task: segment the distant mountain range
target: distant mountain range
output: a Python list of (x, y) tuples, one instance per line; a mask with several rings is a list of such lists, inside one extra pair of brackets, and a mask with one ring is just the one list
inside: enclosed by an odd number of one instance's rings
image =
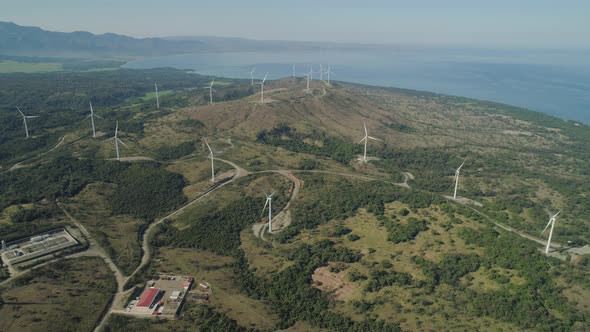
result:
[(44, 30), (38, 27), (21, 26), (11, 22), (0, 22), (0, 55), (39, 56), (149, 56), (208, 52), (249, 51), (278, 51), (342, 49), (361, 49), (392, 47), (383, 45), (367, 45), (338, 43), (260, 40), (253, 40), (241, 38), (198, 36), (188, 36), (157, 38), (137, 38), (111, 33), (102, 34), (98, 35), (83, 31), (69, 32), (56, 32)]
[(21, 26), (11, 22), (0, 22), (0, 54), (11, 55), (44, 56), (91, 55), (161, 55), (198, 52), (206, 48), (203, 42), (196, 40), (170, 40), (158, 38), (136, 38), (110, 33), (98, 35), (83, 31), (70, 33), (46, 31), (38, 27), (31, 27)]

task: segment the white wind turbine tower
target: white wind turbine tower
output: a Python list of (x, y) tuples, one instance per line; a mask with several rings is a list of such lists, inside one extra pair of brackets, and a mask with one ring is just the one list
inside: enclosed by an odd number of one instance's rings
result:
[(155, 83), (155, 91), (156, 95), (157, 109), (159, 109), (159, 96), (157, 83)]
[(128, 147), (123, 141), (118, 138), (118, 121), (116, 121), (116, 127), (114, 136), (110, 139), (112, 139), (115, 141), (115, 145), (116, 151), (117, 160), (120, 161), (120, 153), (118, 143), (120, 143), (126, 147), (128, 148)]
[(562, 210), (561, 210), (552, 216), (544, 229), (541, 233), (540, 236), (544, 235), (543, 234), (547, 229), (550, 224), (551, 226), (545, 252), (547, 255), (549, 252), (552, 235), (554, 228), (557, 216), (561, 213)]
[(465, 162), (465, 160), (458, 168), (455, 172), (455, 183), (453, 199), (457, 200), (457, 192), (459, 180), (460, 171), (463, 166)]
[(213, 183), (215, 182), (214, 163), (214, 155), (212, 150), (206, 139), (207, 138), (203, 138), (210, 152), (210, 153), (207, 158), (210, 158), (211, 160), (211, 182)]
[(310, 87), (310, 74), (308, 73), (303, 73), (303, 74), (306, 78), (306, 85), (307, 83), (306, 91), (308, 91)]
[(323, 75), (324, 73), (323, 66), (324, 65), (320, 64), (320, 68), (319, 72), (320, 76), (320, 80), (323, 81)]
[(330, 84), (330, 77), (331, 73), (334, 73), (331, 70), (331, 66), (328, 66), (328, 68), (326, 72), (327, 76), (327, 83)]
[(96, 134), (94, 118), (96, 117), (101, 118), (103, 118), (99, 116), (94, 114), (93, 109), (93, 107), (91, 101), (89, 102), (90, 106), (90, 114), (84, 119), (86, 119), (90, 118), (91, 120), (93, 136), (93, 138), (96, 138)]
[(208, 86), (204, 87), (204, 89), (209, 89), (210, 99), (210, 100), (209, 104), (213, 104), (213, 102), (212, 93), (217, 91), (213, 88), (213, 87), (215, 79), (213, 79)]
[(250, 73), (251, 79), (251, 86), (255, 85), (254, 84), (254, 73), (256, 69), (256, 66), (254, 66)]
[(40, 116), (27, 116), (24, 114), (22, 112), (18, 107), (16, 107), (19, 113), (22, 115), (25, 129), (26, 137), (27, 140), (29, 137), (29, 135), (27, 123), (26, 119), (29, 118), (36, 118)]
[(268, 73), (267, 73), (261, 83), (256, 83), (261, 85), (261, 102), (264, 102), (264, 85), (266, 78), (267, 80)]
[(263, 214), (265, 210), (268, 205), (268, 210), (269, 214), (268, 217), (268, 221), (269, 233), (272, 233), (272, 197), (274, 194), (274, 192), (270, 194), (271, 195), (266, 194), (266, 202), (264, 207), (262, 211)]
[(380, 141), (379, 139), (369, 136), (368, 133), (365, 122), (363, 122), (364, 126), (365, 135), (359, 142), (359, 144), (363, 142), (364, 142), (364, 148), (363, 161), (366, 161), (367, 145), (369, 139), (375, 140), (376, 141)]

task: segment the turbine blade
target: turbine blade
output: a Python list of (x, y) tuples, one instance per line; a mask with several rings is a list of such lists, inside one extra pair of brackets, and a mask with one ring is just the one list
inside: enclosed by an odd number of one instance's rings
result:
[(264, 83), (268, 76), (268, 73), (267, 73), (264, 78), (262, 82)]
[(91, 113), (90, 115), (89, 115), (83, 119), (85, 120), (93, 116), (92, 115)]
[(261, 217), (264, 212), (268, 204), (269, 200), (267, 198), (265, 204), (261, 213)]
[(556, 218), (563, 210), (559, 210), (552, 218)]
[(365, 136), (368, 136), (368, 132), (366, 127), (366, 123), (364, 122), (363, 122), (365, 134)]
[(127, 148), (129, 148), (121, 139), (117, 138), (116, 139), (117, 141)]
[(24, 116), (27, 118), (37, 118), (41, 116), (39, 116)]
[(25, 116), (22, 112), (17, 106), (16, 108), (20, 114), (24, 117)]
[(380, 139), (369, 136), (366, 136), (369, 137), (367, 138), (378, 141), (383, 141)]
[(97, 118), (104, 119), (103, 117), (99, 116), (100, 115), (93, 114), (93, 116)]
[(208, 148), (209, 149), (211, 154), (213, 154), (213, 152), (211, 148), (206, 139), (207, 138), (203, 138), (203, 139), (205, 142)]
[(463, 162), (459, 167), (457, 170), (459, 171), (463, 166), (465, 163), (465, 161), (463, 161)]
[(540, 236), (542, 236), (549, 226), (554, 220), (554, 218), (551, 218), (541, 233)]
[(363, 142), (367, 137), (365, 137), (361, 139), (357, 144), (359, 144)]

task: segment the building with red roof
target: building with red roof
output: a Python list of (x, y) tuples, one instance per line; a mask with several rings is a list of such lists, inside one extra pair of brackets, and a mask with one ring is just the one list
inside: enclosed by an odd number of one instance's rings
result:
[(140, 313), (149, 314), (156, 310), (157, 306), (155, 305), (158, 301), (160, 297), (161, 291), (159, 288), (147, 288), (143, 293), (135, 306), (134, 311)]

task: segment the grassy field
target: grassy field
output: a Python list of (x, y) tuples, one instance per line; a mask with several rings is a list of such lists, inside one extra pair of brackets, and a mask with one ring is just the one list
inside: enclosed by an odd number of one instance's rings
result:
[(62, 70), (62, 65), (59, 63), (27, 63), (8, 60), (4, 61), (0, 61), (0, 74), (7, 73), (28, 73), (49, 72)]
[[(141, 99), (142, 101), (146, 101), (154, 99), (156, 99), (156, 95), (155, 91), (153, 92), (146, 93)], [(159, 90), (158, 92), (159, 98), (161, 98), (167, 95), (174, 93), (174, 90)]]
[(86, 257), (65, 260), (38, 268), (17, 279), (13, 286), (7, 286), (0, 291), (4, 304), (0, 306), (0, 331), (91, 331), (100, 314), (107, 304), (111, 295), (116, 289), (114, 277), (102, 259)]
[[(114, 189), (112, 184), (100, 183), (95, 183), (89, 185), (78, 195), (63, 202), (63, 205), (70, 214), (84, 225), (86, 228), (96, 239), (112, 258), (116, 265), (125, 273), (131, 273), (139, 263), (141, 258), (141, 253), (140, 244), (138, 238), (138, 231), (142, 221), (130, 216), (113, 215), (108, 200)], [(93, 209), (87, 209), (90, 205)]]

